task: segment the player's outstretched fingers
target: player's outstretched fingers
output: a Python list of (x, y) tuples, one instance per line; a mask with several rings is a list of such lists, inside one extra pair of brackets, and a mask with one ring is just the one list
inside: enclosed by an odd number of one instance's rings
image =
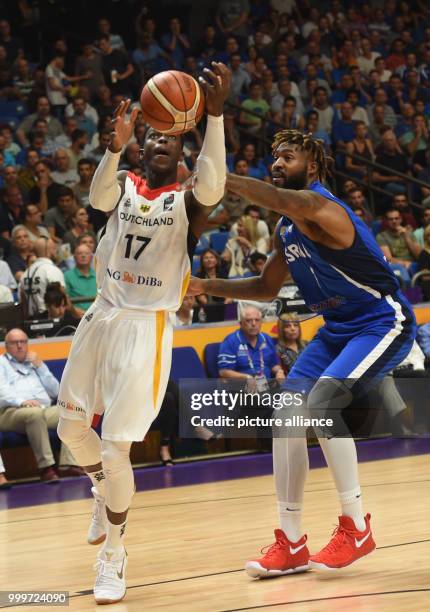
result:
[(138, 115), (140, 111), (138, 107), (136, 107), (132, 110), (129, 121), (134, 126), (135, 123), (137, 119)]
[(205, 76), (209, 77), (212, 83), (212, 85), (217, 91), (220, 87), (221, 83), (220, 84), (220, 79), (217, 74), (208, 68), (204, 68), (204, 70)]

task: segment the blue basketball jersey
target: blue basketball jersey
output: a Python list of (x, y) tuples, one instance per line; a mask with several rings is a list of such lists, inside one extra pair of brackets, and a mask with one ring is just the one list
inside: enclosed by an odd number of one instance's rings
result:
[(379, 246), (365, 223), (355, 215), (347, 205), (337, 198), (320, 183), (316, 181), (310, 185), (309, 189), (336, 203), (346, 211), (355, 229), (355, 237), (352, 245), (345, 249), (331, 249), (306, 237), (287, 217), (282, 217), (278, 229), (284, 252), (291, 274), (309, 308), (313, 311), (323, 315), (326, 321), (348, 321), (358, 317), (381, 304), (381, 298), (398, 293), (399, 284)]

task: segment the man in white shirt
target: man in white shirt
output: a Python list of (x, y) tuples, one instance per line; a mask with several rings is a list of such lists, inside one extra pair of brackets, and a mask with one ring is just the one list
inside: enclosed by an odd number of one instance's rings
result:
[(20, 292), (21, 300), (25, 305), (26, 310), (29, 317), (34, 317), (46, 311), (46, 306), (44, 300), (47, 285), (52, 282), (59, 282), (65, 288), (65, 284), (63, 272), (55, 265), (52, 259), (56, 252), (56, 243), (51, 239), (39, 238), (34, 244), (34, 251), (37, 257), (36, 261), (25, 271), (20, 283)]
[[(58, 407), (51, 404), (58, 394), (59, 384), (57, 380), (36, 353), (28, 351), (28, 337), (22, 330), (17, 328), (9, 331), (5, 339), (6, 353), (0, 356), (0, 431), (7, 432), (12, 431), (26, 434), (36, 459), (41, 475), (41, 481), (52, 482), (58, 481), (59, 477), (54, 467), (55, 461), (50, 444), (48, 430), (56, 428), (58, 423), (59, 413)], [(82, 470), (76, 466), (76, 462), (67, 447), (62, 443), (60, 454), (59, 465), (63, 468), (62, 475), (73, 476), (82, 475)]]
[(371, 50), (372, 48), (370, 40), (367, 38), (361, 38), (361, 49), (362, 55), (357, 58), (357, 64), (360, 68), (360, 72), (366, 76), (373, 70), (375, 66), (374, 61), (379, 57), (378, 53)]
[(56, 168), (51, 174), (52, 177), (55, 182), (69, 187), (75, 184), (79, 179), (79, 177), (75, 169), (70, 168), (70, 159), (68, 154), (66, 150), (61, 148), (55, 152), (54, 157)]

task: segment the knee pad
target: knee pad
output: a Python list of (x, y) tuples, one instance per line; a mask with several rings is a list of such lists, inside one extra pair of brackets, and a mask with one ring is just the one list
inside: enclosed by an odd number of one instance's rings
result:
[(103, 469), (106, 476), (119, 473), (125, 469), (130, 469), (130, 456), (129, 458), (131, 443), (127, 442), (114, 442), (106, 440), (102, 440), (102, 449), (101, 453)]
[(62, 442), (64, 442), (67, 446), (71, 447), (75, 444), (79, 444), (86, 435), (89, 428), (85, 422), (79, 420), (65, 419), (60, 416), (57, 428), (57, 433)]

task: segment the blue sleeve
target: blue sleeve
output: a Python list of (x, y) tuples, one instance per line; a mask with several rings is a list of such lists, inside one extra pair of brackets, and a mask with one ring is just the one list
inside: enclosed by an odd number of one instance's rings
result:
[(220, 347), (218, 356), (217, 363), (219, 369), (230, 369), (235, 370), (237, 365), (237, 349), (233, 340), (232, 336), (228, 336), (222, 343)]

